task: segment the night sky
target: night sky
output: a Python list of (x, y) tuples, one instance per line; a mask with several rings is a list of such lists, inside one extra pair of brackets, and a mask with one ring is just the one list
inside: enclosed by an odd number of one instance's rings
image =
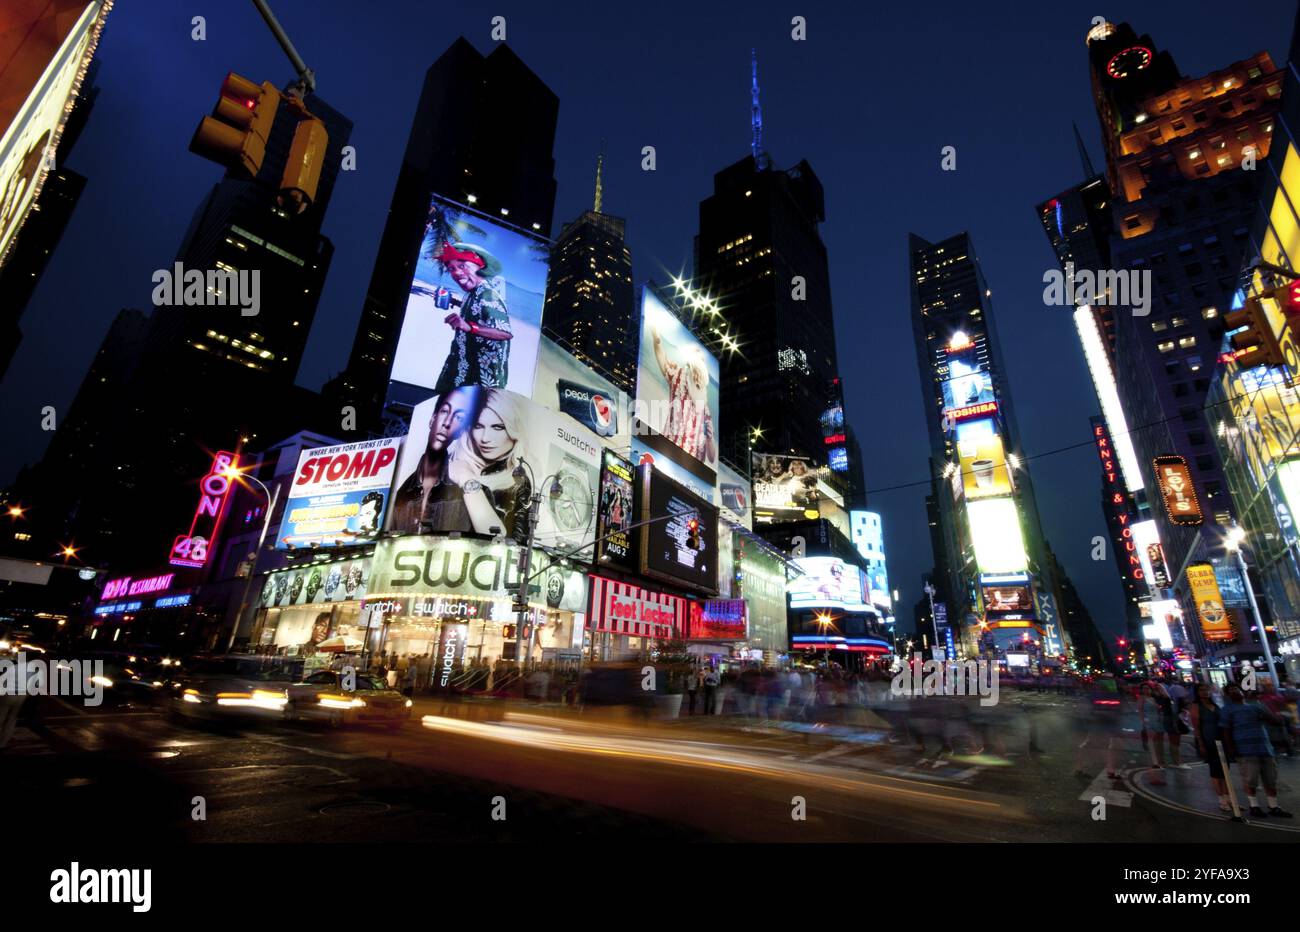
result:
[[(843, 3), (548, 3), (440, 4), (391, 0), (369, 4), (273, 0), (273, 8), (318, 78), (319, 95), (353, 120), (358, 171), (341, 174), (324, 228), (337, 250), (297, 381), (315, 389), (346, 363), (424, 73), (459, 34), (488, 53), (491, 16), (506, 16), (509, 45), (559, 95), (556, 228), (591, 206), (595, 155), (606, 140), (605, 211), (626, 217), (637, 282), (688, 270), (700, 201), (711, 192), (713, 174), (749, 152), (749, 48), (758, 48), (767, 149), (779, 168), (807, 158), (825, 185), (831, 277), (847, 412), (865, 451), (870, 504), (883, 513), (892, 587), (902, 589), (907, 626), (923, 573), (932, 563), (924, 507), (927, 446), (909, 313), (906, 237), (910, 231), (932, 240), (970, 229), (989, 285), (1046, 533), (1103, 630), (1121, 629), (1121, 592), (1112, 560), (1090, 561), (1092, 536), (1105, 534), (1094, 453), (1088, 446), (1034, 460), (1035, 454), (1085, 442), (1096, 404), (1067, 308), (1044, 307), (1042, 275), (1055, 261), (1032, 206), (1083, 178), (1070, 122), (1077, 122), (1097, 166), (1104, 164), (1090, 93), (1084, 36), (1094, 15), (1128, 21), (1173, 54), (1183, 74), (1198, 75), (1264, 48), (1281, 64), (1296, 10), (1279, 0), (1236, 0), (1228, 16), (1222, 3), (1147, 1), (1109, 10), (1075, 2), (979, 4), (864, 4), (848, 13)], [(90, 177), (85, 195), (22, 321), (25, 338), (0, 392), (0, 411), (8, 428), (0, 462), (0, 482), (42, 455), (41, 405), (65, 410), (112, 319), (121, 307), (148, 308), (152, 270), (171, 264), (192, 215), (221, 170), (186, 150), (193, 129), (212, 106), (227, 70), (283, 85), (292, 71), (251, 3), (178, 4), (171, 0), (117, 3), (100, 44), (99, 99), (67, 167)], [(207, 15), (207, 40), (191, 41), (190, 16)], [(956, 146), (958, 171), (940, 171), (940, 148)], [(644, 145), (657, 148), (658, 171), (639, 170)], [(808, 41), (789, 38), (793, 15), (807, 18)]]

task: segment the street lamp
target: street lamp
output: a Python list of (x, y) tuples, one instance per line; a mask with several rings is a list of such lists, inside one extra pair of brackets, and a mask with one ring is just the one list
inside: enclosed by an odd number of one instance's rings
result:
[(255, 569), (263, 547), (280, 490), (280, 484), (276, 483), (274, 491), (269, 490), (265, 484), (254, 476), (228, 465), (220, 474), (232, 481), (247, 479), (256, 484), (267, 498), (267, 507), (256, 547), (249, 557), (250, 561), (239, 609), (233, 622), (226, 648), (227, 653), (232, 649), (239, 629), (243, 614), (247, 607), (251, 585), (255, 575)]
[(1246, 531), (1239, 525), (1235, 525), (1229, 530), (1225, 543), (1228, 550), (1235, 553), (1239, 570), (1245, 586), (1256, 628), (1259, 634), (1269, 672), (1275, 686), (1280, 685), (1266, 630), (1260, 614), (1257, 601), (1249, 575), (1243, 552), (1242, 545), (1246, 537)]
[(934, 596), (937, 590), (928, 579), (923, 589), (928, 597), (931, 610), (932, 624), (935, 640), (935, 646), (939, 646), (941, 643), (935, 610)]
[[(528, 515), (528, 531), (527, 540), (519, 556), (519, 577), (518, 590), (513, 608), (517, 613), (516, 642), (516, 659), (518, 667), (522, 672), (526, 663), (524, 648), (525, 640), (524, 633), (528, 609), (527, 598), (531, 572), (531, 554), (542, 496), (540, 492), (535, 492), (531, 499)], [(563, 495), (563, 487), (557, 475), (549, 476), (550, 482), (548, 493), (551, 501), (558, 501)], [(528, 476), (522, 463), (515, 467), (512, 476), (517, 483), (521, 484)], [(531, 637), (528, 645), (531, 653)]]

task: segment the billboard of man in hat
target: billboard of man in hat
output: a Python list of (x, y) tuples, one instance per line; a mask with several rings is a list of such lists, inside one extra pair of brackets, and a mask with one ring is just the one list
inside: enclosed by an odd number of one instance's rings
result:
[(458, 387), (469, 385), (505, 388), (508, 377), (511, 331), (500, 262), (484, 247), (470, 242), (445, 243), (437, 256), (454, 282), (464, 293), (460, 303), (460, 311), (447, 314), (443, 321), (455, 331), (448, 354), (434, 391), (441, 396)]

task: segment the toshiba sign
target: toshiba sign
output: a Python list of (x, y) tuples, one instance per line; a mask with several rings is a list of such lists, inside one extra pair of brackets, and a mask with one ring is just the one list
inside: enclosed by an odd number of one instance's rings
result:
[(672, 637), (684, 630), (687, 608), (687, 599), (643, 588), (593, 575), (590, 579), (591, 587), (591, 608), (587, 621), (587, 629), (637, 637), (666, 638)]

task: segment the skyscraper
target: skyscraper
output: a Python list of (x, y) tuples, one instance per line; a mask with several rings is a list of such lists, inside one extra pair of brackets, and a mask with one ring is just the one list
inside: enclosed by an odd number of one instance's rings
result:
[(944, 552), (936, 552), (936, 568), (947, 568), (938, 585), (951, 624), (958, 628), (967, 651), (1039, 644), (1044, 657), (1058, 656), (1068, 645), (1057, 617), (1058, 583), (1046, 553), (1041, 524), (1015, 418), (1011, 391), (991, 311), (990, 294), (967, 233), (932, 243), (912, 234), (909, 239), (911, 310), (931, 452), (933, 511), (939, 525), (931, 535)]
[(1184, 456), (1208, 521), (1204, 529), (1173, 523), (1158, 502), (1151, 511), (1185, 618), (1195, 618), (1194, 607), (1180, 567), (1216, 548), (1224, 527), (1236, 520), (1205, 415), (1206, 397), (1222, 331), (1222, 317), (1230, 308), (1255, 206), (1257, 172), (1240, 170), (1267, 155), (1281, 95), (1282, 76), (1264, 51), (1197, 78), (1181, 76), (1171, 55), (1127, 24), (1101, 23), (1089, 32), (1087, 42), (1094, 98), (1102, 132), (1112, 204), (1111, 262), (1148, 291), (1143, 301), (1130, 300), (1115, 309), (1115, 372), (1145, 489), (1158, 489), (1153, 463), (1155, 456)]
[(560, 102), (554, 93), (503, 43), (484, 57), (463, 37), (456, 40), (428, 69), (401, 166), (347, 368), (323, 389), (331, 403), (355, 405), (362, 426), (379, 429), (394, 354), (433, 194), (442, 196), (541, 235), (550, 236), (556, 189), (552, 151)]
[(823, 187), (807, 160), (787, 170), (761, 166), (752, 154), (714, 175), (714, 193), (700, 203), (700, 229), (695, 241), (695, 283), (717, 303), (723, 324), (696, 324), (695, 329), (721, 351), (721, 453), (731, 461), (746, 462), (750, 448), (824, 458), (819, 419), (826, 406), (826, 388), (838, 374), (827, 253), (818, 228), (825, 216)]
[(564, 227), (551, 250), (543, 321), (548, 334), (578, 359), (607, 375), (618, 387), (632, 395), (635, 390), (639, 331), (633, 285), (631, 253), (625, 242), (625, 220), (603, 212), (603, 190), (600, 165), (598, 161), (594, 206)]

